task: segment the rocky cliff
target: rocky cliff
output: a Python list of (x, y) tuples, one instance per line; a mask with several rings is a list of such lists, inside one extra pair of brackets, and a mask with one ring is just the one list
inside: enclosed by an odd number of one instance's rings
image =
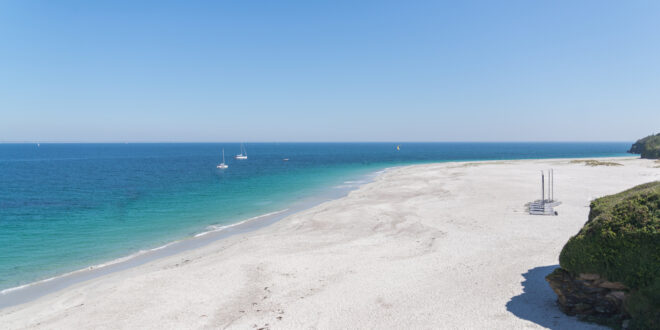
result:
[(560, 267), (546, 278), (557, 295), (560, 308), (568, 314), (584, 316), (592, 320), (613, 324), (625, 321), (625, 326), (635, 329), (660, 329), (660, 181), (638, 186), (618, 194), (600, 198), (592, 202), (588, 221), (576, 236), (572, 237), (564, 247), (560, 255)]

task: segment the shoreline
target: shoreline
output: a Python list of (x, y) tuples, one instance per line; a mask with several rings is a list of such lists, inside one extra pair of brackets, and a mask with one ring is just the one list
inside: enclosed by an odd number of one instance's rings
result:
[(284, 209), (267, 213), (224, 225), (211, 225), (207, 227), (208, 230), (193, 234), (190, 236), (169, 242), (154, 248), (144, 249), (119, 258), (64, 273), (21, 285), (0, 290), (0, 310), (28, 303), (39, 298), (65, 289), (70, 286), (143, 265), (147, 263), (208, 245), (220, 240), (236, 235), (252, 232), (267, 226), (296, 213), (312, 208), (325, 202), (341, 198), (358, 189), (362, 186), (371, 182), (379, 175), (394, 167), (387, 167), (360, 176), (354, 180), (346, 181), (341, 185), (327, 187), (319, 194), (300, 201), (294, 202)]
[[(184, 252), (199, 251), (211, 244), (229, 237), (247, 233), (252, 233), (288, 217), (302, 214), (326, 202), (336, 202), (349, 195), (354, 191), (359, 191), (386, 176), (393, 171), (412, 171), (416, 168), (421, 168), (438, 166), (440, 167), (463, 166), (469, 163), (477, 163), (477, 166), (503, 163), (556, 162), (592, 159), (597, 157), (581, 158), (527, 159), (475, 161), (455, 161), (396, 166), (373, 172), (366, 176), (370, 179), (353, 188), (341, 192), (340, 196), (318, 200), (312, 205), (308, 204), (303, 208), (291, 208), (255, 217), (205, 232), (199, 233), (190, 238), (175, 241), (147, 251), (127, 260), (122, 260), (108, 263), (104, 266), (86, 268), (62, 275), (56, 278), (44, 280), (27, 284), (27, 288), (11, 289), (5, 293), (0, 294), (0, 310), (4, 311), (11, 307), (21, 307), (19, 305), (33, 301), (43, 296), (60, 291), (66, 291), (65, 288), (107, 275), (130, 269), (134, 269), (141, 265), (166, 258)], [(637, 160), (637, 157), (624, 156), (620, 157), (599, 157), (599, 159), (626, 160)], [(68, 276), (75, 277), (80, 273), (89, 275), (78, 278), (64, 279), (58, 286), (57, 279)], [(50, 290), (41, 291), (40, 284), (53, 284)], [(13, 302), (5, 306), (1, 304), (4, 297)], [(21, 301), (15, 299), (21, 295), (11, 294), (13, 292), (24, 293)], [(30, 288), (36, 289), (36, 293), (25, 292)], [(180, 245), (178, 249), (169, 247)], [(128, 256), (121, 259), (132, 257)]]
[(313, 196), (310, 200), (294, 203), (284, 210), (274, 211), (225, 225), (212, 225), (206, 228), (218, 227), (169, 242), (154, 248), (140, 250), (131, 254), (111, 260), (21, 285), (0, 290), (0, 310), (28, 303), (43, 296), (63, 290), (73, 285), (132, 268), (163, 258), (193, 249), (199, 248), (230, 236), (249, 233), (270, 225), (289, 216), (314, 207), (328, 201), (339, 199), (367, 184), (372, 182), (387, 171), (400, 168), (438, 164), (457, 163), (483, 163), (507, 161), (556, 160), (613, 159), (619, 159), (638, 158), (634, 156), (606, 156), (602, 157), (570, 158), (536, 158), (514, 159), (464, 160), (398, 165), (382, 168), (363, 175), (355, 180), (349, 180), (338, 186), (327, 187), (324, 194)]

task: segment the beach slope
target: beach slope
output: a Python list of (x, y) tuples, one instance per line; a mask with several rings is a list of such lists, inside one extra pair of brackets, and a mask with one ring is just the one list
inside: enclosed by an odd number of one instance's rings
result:
[[(267, 328), (280, 329), (303, 328), (499, 328), (599, 328), (563, 315), (555, 305), (556, 297), (543, 278), (557, 267), (559, 254), (566, 241), (579, 230), (587, 219), (589, 201), (597, 197), (615, 193), (642, 183), (660, 179), (660, 170), (653, 161), (633, 158), (607, 159), (622, 166), (592, 166), (566, 159), (447, 163), (392, 168), (346, 197), (322, 204), (250, 233), (233, 236), (199, 248), (75, 285), (26, 304), (0, 310), (0, 325), (4, 328), (108, 328)], [(555, 197), (563, 203), (556, 208), (559, 216), (533, 216), (525, 213), (525, 204), (540, 198), (540, 171), (551, 168), (555, 174)]]

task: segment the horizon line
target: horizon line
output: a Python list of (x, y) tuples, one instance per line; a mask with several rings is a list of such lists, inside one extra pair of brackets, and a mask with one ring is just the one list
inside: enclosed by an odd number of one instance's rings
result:
[(439, 141), (252, 141), (250, 142), (240, 141), (152, 141), (68, 141), (0, 141), (0, 144), (205, 144), (228, 143), (261, 143), (265, 144), (270, 143), (391, 143), (395, 144), (410, 143), (631, 143), (635, 142), (632, 140), (543, 140), (506, 140), (486, 141), (482, 140), (468, 141), (451, 140)]

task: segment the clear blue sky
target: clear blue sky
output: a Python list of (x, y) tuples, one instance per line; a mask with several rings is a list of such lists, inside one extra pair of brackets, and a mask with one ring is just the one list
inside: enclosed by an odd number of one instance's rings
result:
[(631, 141), (660, 130), (660, 1), (303, 1), (17, 1), (0, 1), (0, 141), (470, 141)]

